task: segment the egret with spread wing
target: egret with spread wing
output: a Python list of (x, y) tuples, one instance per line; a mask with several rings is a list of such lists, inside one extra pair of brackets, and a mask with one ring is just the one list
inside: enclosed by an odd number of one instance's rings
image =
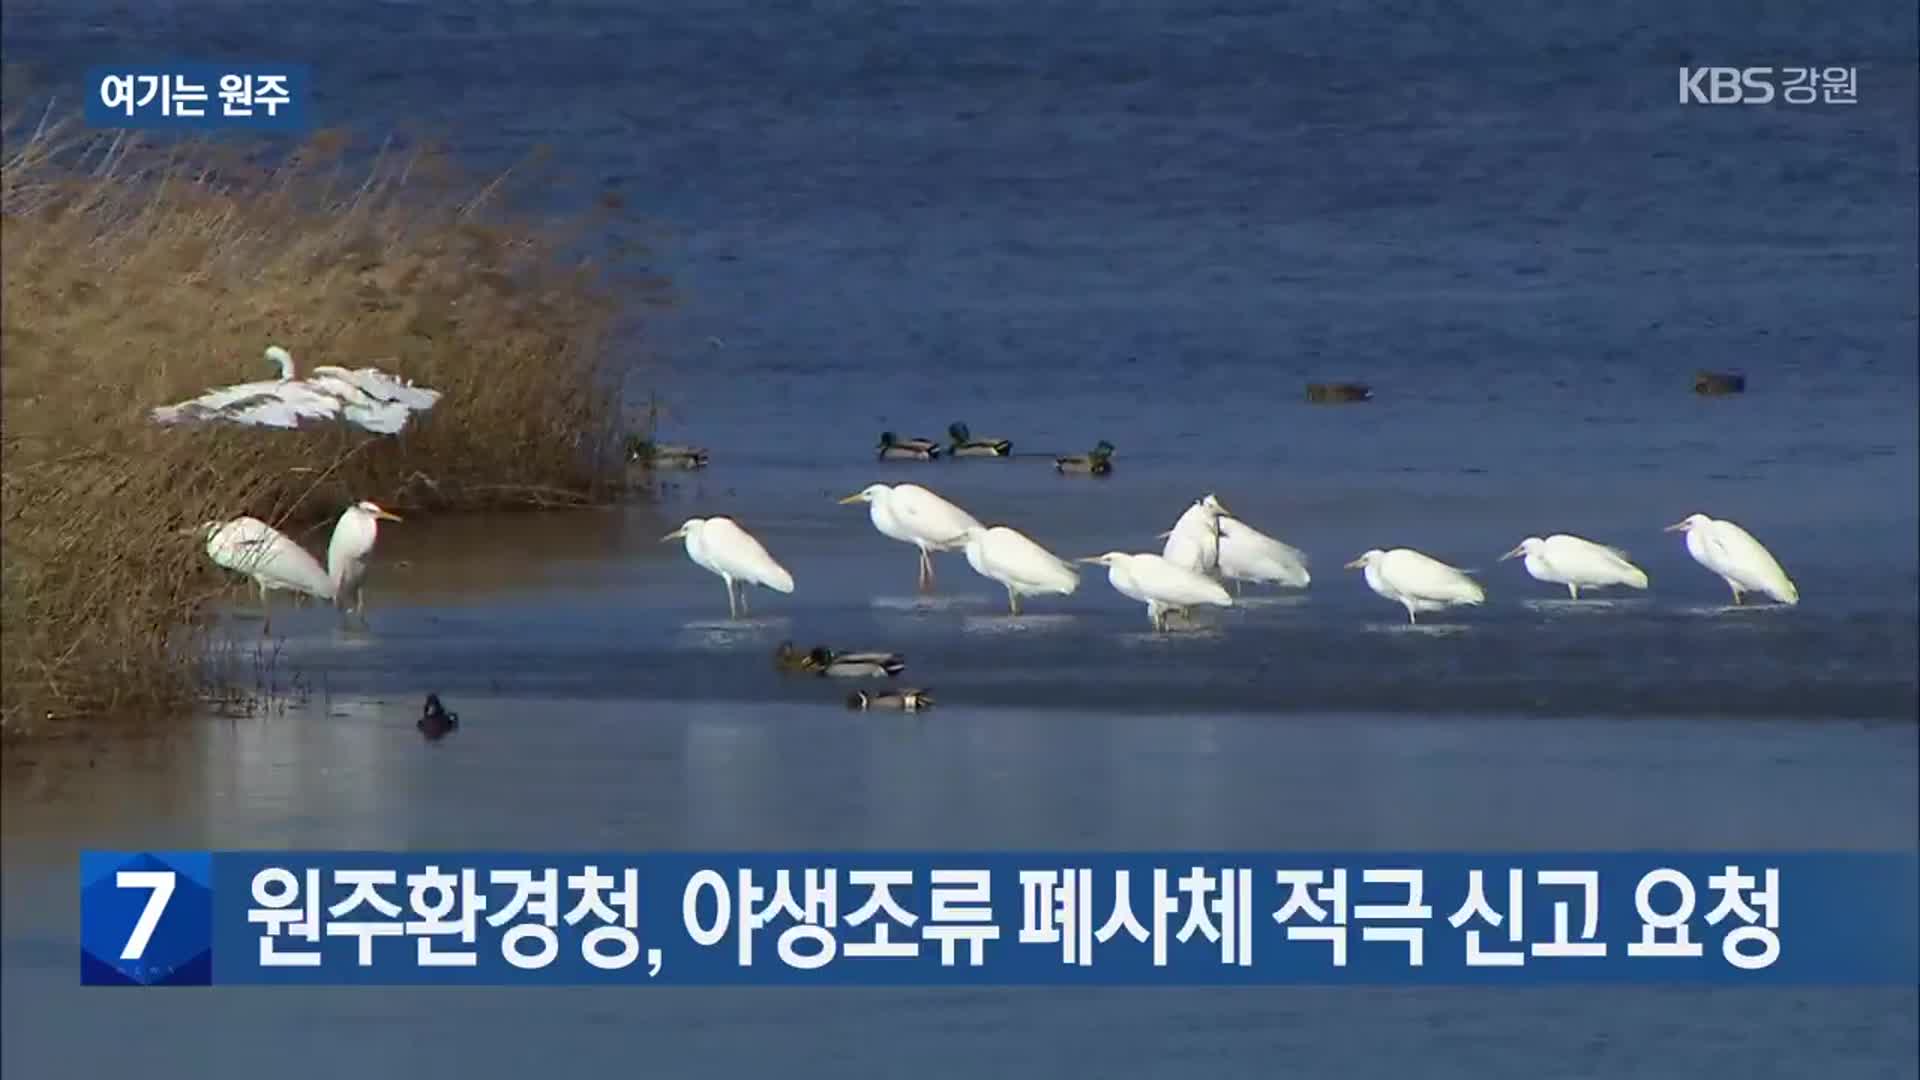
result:
[(292, 357), (283, 347), (269, 346), (265, 358), (279, 367), (279, 378), (219, 388), (187, 401), (150, 410), (153, 421), (165, 425), (219, 421), (251, 426), (297, 428), (307, 421), (342, 420), (378, 434), (393, 434), (403, 430), (411, 414), (433, 408), (441, 392), (419, 387), (372, 367), (351, 370), (335, 366), (318, 366), (310, 379), (298, 379)]
[(1526, 571), (1538, 581), (1565, 585), (1573, 599), (1578, 599), (1580, 588), (1598, 588), (1618, 585), (1643, 590), (1648, 587), (1648, 575), (1630, 561), (1626, 552), (1568, 534), (1555, 534), (1545, 538), (1529, 537), (1503, 556), (1500, 561), (1523, 556)]
[(877, 531), (890, 538), (915, 545), (919, 550), (919, 589), (925, 591), (932, 589), (933, 575), (930, 552), (964, 549), (968, 530), (981, 528), (981, 523), (970, 514), (926, 488), (915, 484), (887, 485), (877, 483), (839, 500), (842, 505), (863, 502), (868, 503), (870, 519)]
[(1735, 605), (1743, 604), (1745, 592), (1759, 592), (1784, 605), (1798, 605), (1797, 587), (1771, 553), (1747, 531), (1733, 522), (1696, 513), (1664, 530), (1685, 532), (1687, 549), (1695, 561), (1723, 578), (1731, 590)]
[(794, 580), (791, 574), (773, 558), (759, 541), (728, 517), (690, 518), (681, 527), (662, 537), (662, 541), (683, 539), (688, 556), (697, 565), (723, 578), (728, 592), (730, 618), (737, 618), (746, 608), (746, 585), (757, 584), (788, 595), (794, 591)]

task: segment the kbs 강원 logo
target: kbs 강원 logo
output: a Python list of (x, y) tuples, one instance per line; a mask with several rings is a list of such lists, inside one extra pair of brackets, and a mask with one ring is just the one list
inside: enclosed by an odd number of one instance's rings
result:
[(1829, 104), (1857, 104), (1857, 77), (1855, 68), (1694, 67), (1680, 67), (1678, 71), (1679, 103), (1722, 105), (1734, 104), (1763, 105), (1779, 100), (1796, 105), (1812, 104), (1817, 101)]
[(205, 852), (82, 852), (80, 868), (81, 941), (81, 984), (86, 985), (207, 985), (211, 984), (213, 905), (210, 855)]

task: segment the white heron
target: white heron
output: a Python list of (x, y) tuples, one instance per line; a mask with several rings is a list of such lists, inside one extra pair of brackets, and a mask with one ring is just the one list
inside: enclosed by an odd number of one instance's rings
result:
[(268, 346), (264, 357), (279, 368), (279, 378), (218, 388), (186, 402), (151, 409), (152, 420), (163, 425), (212, 421), (291, 429), (308, 420), (342, 420), (378, 434), (394, 434), (404, 429), (411, 413), (431, 409), (441, 397), (440, 391), (419, 387), (372, 367), (353, 369), (325, 365), (314, 368), (310, 379), (298, 379), (291, 354), (280, 346)]
[(1221, 577), (1234, 581), (1237, 590), (1242, 582), (1269, 583), (1291, 588), (1306, 588), (1311, 580), (1305, 554), (1298, 549), (1268, 536), (1237, 518), (1223, 515), (1218, 519), (1218, 566)]
[(271, 630), (270, 592), (275, 590), (306, 594), (330, 602), (344, 610), (349, 591), (354, 595), (356, 612), (364, 608), (362, 590), (368, 558), (377, 535), (376, 519), (402, 520), (369, 501), (361, 501), (345, 510), (336, 524), (329, 547), (329, 566), (325, 568), (300, 544), (257, 518), (245, 515), (225, 522), (206, 522), (198, 530), (205, 536), (207, 556), (217, 565), (252, 578), (260, 592), (265, 633)]
[(1485, 590), (1464, 572), (1414, 550), (1398, 548), (1390, 550), (1371, 549), (1344, 565), (1349, 569), (1364, 569), (1367, 584), (1376, 594), (1399, 603), (1407, 609), (1410, 623), (1417, 623), (1416, 612), (1437, 610), (1456, 605), (1478, 605), (1484, 602)]
[(862, 502), (869, 504), (869, 516), (876, 530), (890, 538), (915, 545), (919, 551), (919, 589), (924, 592), (932, 588), (933, 574), (930, 552), (964, 549), (968, 531), (983, 527), (980, 522), (961, 508), (922, 486), (908, 483), (891, 485), (876, 483), (838, 501), (844, 505)]
[(1166, 630), (1166, 615), (1171, 610), (1185, 611), (1195, 605), (1233, 606), (1232, 598), (1218, 581), (1156, 554), (1109, 552), (1102, 555), (1083, 558), (1077, 561), (1108, 567), (1108, 579), (1116, 590), (1129, 598), (1146, 604), (1150, 622), (1158, 632)]
[(965, 549), (968, 564), (979, 574), (1002, 584), (1007, 590), (1011, 614), (1019, 615), (1019, 596), (1046, 594), (1071, 595), (1078, 586), (1078, 574), (1073, 567), (1018, 531), (1005, 526), (976, 527), (967, 531)]
[(681, 527), (662, 537), (662, 541), (684, 538), (686, 552), (693, 563), (723, 578), (728, 592), (730, 618), (736, 618), (747, 609), (746, 586), (756, 584), (786, 594), (794, 592), (794, 580), (791, 574), (772, 557), (760, 542), (730, 518), (718, 516), (707, 518), (690, 518)]
[(399, 522), (404, 520), (373, 502), (364, 500), (346, 508), (333, 530), (328, 549), (328, 572), (337, 606), (348, 611), (348, 596), (352, 596), (351, 610), (357, 615), (364, 611), (364, 586), (370, 556), (378, 535), (378, 520)]
[(1663, 530), (1686, 533), (1686, 547), (1695, 561), (1723, 578), (1731, 590), (1735, 605), (1744, 603), (1744, 592), (1761, 592), (1783, 605), (1797, 605), (1798, 589), (1774, 557), (1757, 539), (1736, 523), (1695, 513)]
[(1166, 541), (1161, 554), (1166, 560), (1204, 574), (1218, 574), (1220, 554), (1220, 520), (1230, 512), (1210, 493), (1191, 505), (1164, 536)]
[(1645, 572), (1631, 562), (1627, 552), (1568, 534), (1555, 534), (1545, 538), (1527, 537), (1516, 547), (1501, 557), (1500, 561), (1523, 556), (1525, 569), (1534, 579), (1544, 582), (1565, 585), (1573, 599), (1578, 599), (1580, 587), (1592, 589), (1618, 585), (1643, 590), (1648, 587), (1649, 579)]

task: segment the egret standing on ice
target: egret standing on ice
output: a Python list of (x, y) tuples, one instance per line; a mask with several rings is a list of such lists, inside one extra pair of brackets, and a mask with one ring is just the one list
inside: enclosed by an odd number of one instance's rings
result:
[(1349, 569), (1364, 569), (1367, 584), (1378, 595), (1402, 604), (1408, 611), (1410, 623), (1417, 623), (1416, 612), (1439, 610), (1456, 604), (1479, 605), (1486, 599), (1484, 589), (1464, 572), (1414, 550), (1401, 548), (1389, 550), (1371, 549), (1344, 566)]
[(1229, 512), (1211, 492), (1192, 504), (1179, 518), (1167, 534), (1162, 556), (1168, 561), (1206, 575), (1218, 574), (1220, 557), (1220, 521)]
[(1071, 595), (1078, 586), (1078, 575), (1073, 567), (1016, 530), (1004, 526), (976, 527), (967, 531), (965, 550), (968, 562), (977, 573), (1000, 583), (1007, 589), (1011, 614), (1018, 615), (1020, 595), (1050, 594)]
[(1501, 557), (1500, 561), (1523, 556), (1525, 569), (1535, 580), (1567, 586), (1572, 599), (1578, 599), (1580, 587), (1597, 588), (1619, 585), (1642, 590), (1648, 588), (1648, 576), (1630, 561), (1626, 552), (1571, 535), (1556, 534), (1546, 538), (1528, 537), (1512, 550)]
[(328, 549), (328, 568), (336, 604), (342, 611), (347, 610), (349, 593), (353, 599), (351, 609), (356, 615), (364, 612), (364, 583), (368, 569), (368, 560), (377, 538), (379, 520), (402, 521), (400, 517), (385, 510), (371, 501), (362, 501), (347, 508), (342, 514), (333, 532)]
[(1166, 630), (1166, 615), (1169, 610), (1185, 611), (1194, 605), (1205, 604), (1226, 607), (1232, 606), (1232, 599), (1221, 584), (1211, 578), (1154, 554), (1133, 554), (1111, 552), (1098, 556), (1082, 558), (1080, 562), (1106, 566), (1110, 583), (1121, 594), (1146, 604), (1150, 622), (1158, 632)]
[(1798, 589), (1771, 553), (1742, 527), (1730, 521), (1713, 519), (1703, 514), (1696, 513), (1664, 529), (1670, 532), (1685, 532), (1688, 552), (1700, 564), (1723, 578), (1731, 590), (1736, 606), (1744, 602), (1743, 593), (1749, 591), (1763, 593), (1781, 604), (1797, 605)]
[(1222, 515), (1218, 522), (1218, 565), (1221, 576), (1234, 581), (1237, 589), (1242, 581), (1269, 582), (1290, 588), (1306, 588), (1311, 580), (1304, 553), (1253, 528), (1237, 518)]
[(919, 589), (926, 592), (932, 588), (933, 574), (930, 552), (964, 549), (968, 531), (982, 527), (980, 522), (959, 507), (919, 485), (903, 483), (891, 486), (877, 483), (839, 500), (841, 505), (868, 502), (870, 518), (877, 531), (890, 538), (915, 545), (919, 550)]
[[(662, 542), (683, 537), (688, 557), (699, 566), (723, 578), (728, 592), (730, 618), (737, 618), (746, 608), (746, 585), (757, 584), (788, 595), (794, 591), (794, 581), (790, 573), (776, 561), (756, 539), (727, 517), (690, 518), (678, 529), (662, 537)], [(736, 581), (741, 586), (736, 597)]]

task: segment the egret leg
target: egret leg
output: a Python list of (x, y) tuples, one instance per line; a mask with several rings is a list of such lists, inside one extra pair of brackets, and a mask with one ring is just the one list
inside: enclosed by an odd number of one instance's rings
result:
[(1568, 586), (1571, 599), (1578, 600), (1578, 586), (1569, 582)]
[(1416, 610), (1412, 604), (1406, 604), (1408, 612), (1410, 625), (1417, 625)]
[(1234, 581), (1235, 595), (1238, 596), (1243, 595), (1244, 590), (1243, 585), (1243, 580), (1236, 578)]
[(933, 580), (933, 571), (929, 555), (925, 547), (918, 548), (919, 556), (919, 572), (918, 587), (921, 592), (932, 592)]
[(271, 625), (270, 592), (262, 581), (260, 585), (260, 590), (263, 620), (263, 636), (270, 635)]
[(743, 615), (751, 614), (748, 602), (748, 596), (750, 589), (749, 583), (742, 582), (738, 585), (740, 609)]
[(723, 576), (723, 580), (726, 586), (729, 602), (729, 619), (738, 619), (738, 608), (733, 579), (729, 576)]
[(1010, 609), (1010, 613), (1017, 616), (1019, 613), (1018, 595), (1011, 586), (1008, 586), (1008, 593)]

